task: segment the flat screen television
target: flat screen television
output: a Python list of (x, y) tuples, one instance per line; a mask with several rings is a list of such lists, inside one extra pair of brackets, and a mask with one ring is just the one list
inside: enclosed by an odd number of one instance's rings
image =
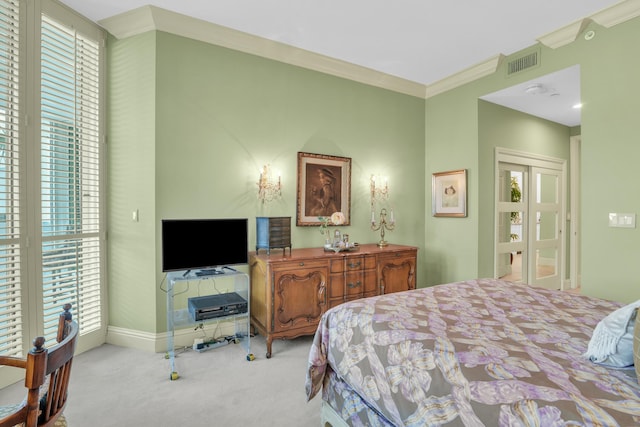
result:
[(162, 240), (162, 272), (215, 268), (248, 263), (248, 221), (245, 217), (237, 219), (163, 219), (161, 232)]

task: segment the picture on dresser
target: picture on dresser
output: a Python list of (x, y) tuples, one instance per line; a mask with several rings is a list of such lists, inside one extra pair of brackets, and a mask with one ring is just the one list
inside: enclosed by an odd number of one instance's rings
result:
[(320, 218), (330, 216), (335, 212), (342, 212), (345, 217), (344, 225), (350, 225), (351, 158), (309, 153), (298, 152), (297, 204), (297, 226), (317, 226), (321, 224)]

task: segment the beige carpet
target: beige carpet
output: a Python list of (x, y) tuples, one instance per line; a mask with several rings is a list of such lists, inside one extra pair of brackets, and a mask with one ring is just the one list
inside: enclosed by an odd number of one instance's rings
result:
[[(264, 337), (258, 336), (251, 339), (251, 351), (257, 358), (249, 363), (246, 359), (246, 352), (242, 345), (233, 344), (199, 353), (189, 349), (176, 357), (176, 369), (180, 377), (177, 381), (169, 381), (170, 366), (164, 355), (109, 345), (105, 345), (77, 356), (74, 360), (68, 406), (65, 411), (70, 427), (147, 426), (243, 426), (316, 427), (320, 425), (320, 397), (307, 402), (304, 390), (307, 357), (312, 337), (301, 337), (290, 341), (274, 340), (272, 359), (265, 358), (266, 349)], [(0, 391), (0, 405), (20, 401), (23, 396), (22, 384), (15, 384)]]

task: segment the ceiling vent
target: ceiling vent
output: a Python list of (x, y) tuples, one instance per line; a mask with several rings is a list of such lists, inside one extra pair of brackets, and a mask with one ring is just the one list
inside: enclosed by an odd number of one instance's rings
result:
[(511, 76), (526, 70), (538, 67), (540, 64), (540, 53), (539, 49), (534, 50), (536, 51), (531, 51), (521, 54), (517, 57), (507, 62), (507, 66), (506, 71), (507, 76)]

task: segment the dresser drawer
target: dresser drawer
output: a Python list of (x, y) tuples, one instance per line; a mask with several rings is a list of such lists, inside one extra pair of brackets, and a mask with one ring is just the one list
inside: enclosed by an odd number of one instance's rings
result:
[(328, 263), (324, 260), (305, 259), (305, 260), (278, 262), (271, 263), (271, 267), (273, 271), (297, 270), (316, 269), (326, 269)]
[(348, 255), (348, 256), (332, 259), (331, 262), (330, 273), (336, 273), (354, 271), (359, 271), (367, 269), (376, 269), (376, 260), (375, 256), (368, 256), (362, 255), (358, 256)]

